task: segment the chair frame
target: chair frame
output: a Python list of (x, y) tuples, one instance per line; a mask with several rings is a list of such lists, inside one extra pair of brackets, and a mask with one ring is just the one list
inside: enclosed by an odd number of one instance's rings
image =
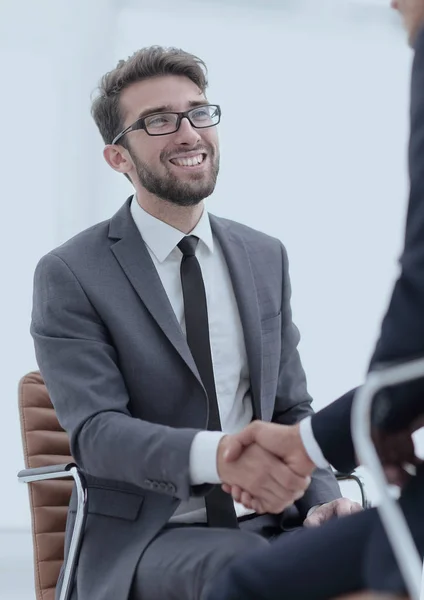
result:
[(381, 503), (378, 508), (381, 519), (405, 582), (411, 600), (420, 600), (423, 569), (423, 563), (415, 544), (404, 515), (397, 501), (391, 496), (385, 474), (376, 449), (372, 440), (372, 433), (371, 410), (373, 401), (377, 392), (384, 388), (415, 380), (424, 377), (424, 357), (390, 367), (370, 372), (365, 383), (355, 394), (352, 410), (351, 421), (352, 436), (356, 453), (360, 463), (369, 469), (381, 494)]
[(73, 478), (75, 483), (77, 498), (77, 508), (75, 522), (73, 530), (67, 559), (64, 563), (64, 575), (59, 600), (70, 600), (75, 573), (83, 538), (88, 509), (88, 490), (85, 478), (83, 473), (75, 463), (57, 465), (37, 468), (24, 469), (18, 473), (18, 480), (23, 483), (29, 483), (53, 479)]
[(338, 481), (343, 481), (350, 480), (355, 482), (358, 486), (360, 490), (361, 498), (361, 503), (363, 508), (366, 509), (371, 507), (371, 503), (368, 499), (365, 489), (365, 485), (362, 476), (358, 475), (353, 471), (349, 473), (345, 473), (338, 471), (334, 471), (334, 475)]

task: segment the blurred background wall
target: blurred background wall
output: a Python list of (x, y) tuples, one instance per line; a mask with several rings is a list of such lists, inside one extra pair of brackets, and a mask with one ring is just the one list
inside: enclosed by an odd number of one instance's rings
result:
[(23, 374), (37, 368), (29, 329), (33, 272), (39, 257), (78, 231), (112, 215), (132, 191), (125, 179), (110, 170), (102, 158), (102, 141), (90, 117), (90, 96), (102, 74), (140, 47), (155, 44), (179, 46), (202, 57), (209, 66), (209, 99), (222, 105), (223, 119), (220, 128), (222, 156), (219, 185), (207, 205), (211, 212), (240, 221), (280, 238), (288, 249), (291, 267), (294, 318), (302, 333), (300, 350), (317, 410), (362, 381), (397, 271), (407, 197), (406, 155), (409, 70), (411, 59), (398, 18), (389, 10), (389, 0), (309, 0), (183, 0), (179, 2), (132, 0), (26, 0), (0, 0), (1, 121), (2, 125), (0, 194), (2, 211), (0, 313), (2, 317), (0, 453), (2, 460), (2, 493), (0, 497), (0, 530), (29, 530), (29, 514), (26, 488), (17, 484), (15, 474), (23, 465), (17, 406), (17, 383)]

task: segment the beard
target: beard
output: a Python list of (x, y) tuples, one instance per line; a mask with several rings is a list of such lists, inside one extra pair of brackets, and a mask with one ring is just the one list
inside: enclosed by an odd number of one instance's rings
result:
[(182, 181), (171, 171), (168, 165), (168, 153), (161, 153), (160, 160), (165, 169), (165, 174), (159, 172), (138, 158), (135, 153), (129, 150), (132, 159), (134, 163), (138, 178), (141, 184), (148, 192), (161, 199), (173, 204), (185, 207), (197, 205), (203, 200), (211, 195), (215, 189), (219, 168), (219, 156), (212, 146), (208, 147), (198, 151), (207, 150), (207, 159), (212, 163), (208, 173), (193, 173), (189, 181)]

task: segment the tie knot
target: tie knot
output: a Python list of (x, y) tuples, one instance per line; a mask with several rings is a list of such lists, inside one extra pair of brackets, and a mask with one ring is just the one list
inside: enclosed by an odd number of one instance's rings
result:
[(178, 246), (184, 256), (194, 256), (199, 239), (198, 237), (191, 235), (193, 236), (186, 236), (179, 242)]

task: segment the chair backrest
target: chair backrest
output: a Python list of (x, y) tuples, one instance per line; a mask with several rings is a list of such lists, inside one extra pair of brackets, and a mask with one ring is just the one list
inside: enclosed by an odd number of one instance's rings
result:
[[(34, 569), (36, 594), (37, 600), (54, 600), (55, 588), (64, 556), (64, 538), (68, 506), (74, 480), (48, 480), (28, 484), (29, 493), (34, 551)], [(19, 384), (19, 407), (25, 462), (26, 468), (32, 468), (73, 462), (70, 452), (68, 436), (60, 426), (46, 388), (39, 372), (32, 372), (23, 377)]]

